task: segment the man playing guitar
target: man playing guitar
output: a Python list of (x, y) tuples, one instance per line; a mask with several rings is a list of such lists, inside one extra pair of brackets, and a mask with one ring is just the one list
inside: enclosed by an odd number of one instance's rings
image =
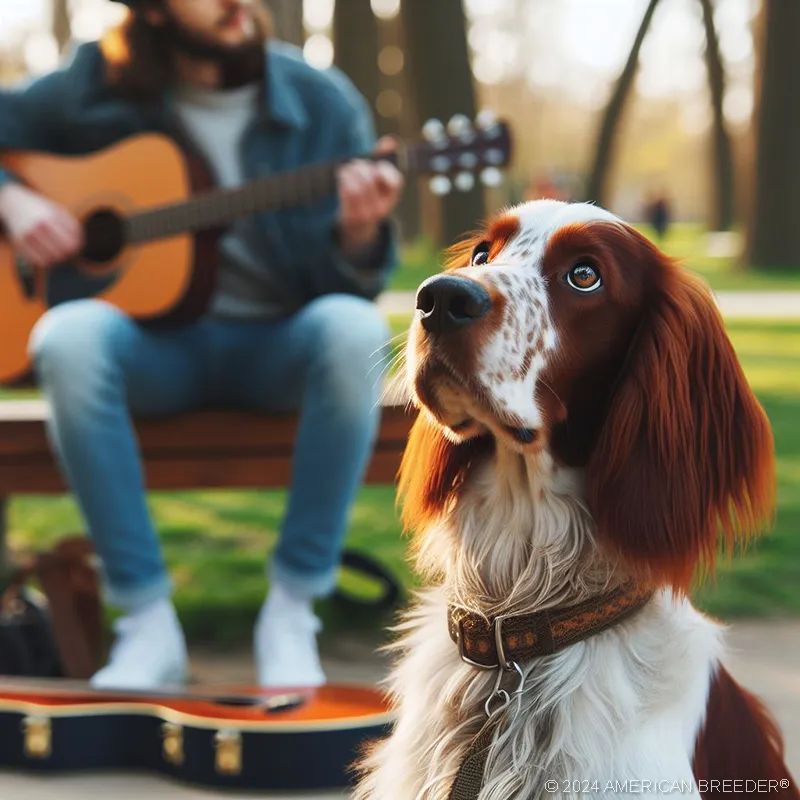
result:
[[(380, 413), (377, 361), (388, 337), (385, 321), (372, 301), (384, 287), (396, 261), (396, 239), (389, 219), (402, 191), (402, 174), (389, 163), (354, 160), (338, 168), (338, 193), (330, 202), (247, 218), (229, 228), (219, 243), (217, 285), (209, 309), (196, 321), (166, 328), (141, 325), (111, 304), (98, 300), (74, 300), (54, 306), (37, 324), (29, 344), (37, 379), (51, 407), (50, 436), (66, 478), (77, 498), (101, 562), (108, 601), (122, 610), (108, 664), (91, 679), (97, 688), (146, 689), (181, 682), (188, 672), (185, 639), (171, 599), (172, 589), (148, 509), (132, 416), (175, 413), (212, 403), (300, 414), (289, 503), (269, 571), (270, 589), (257, 620), (254, 642), (258, 681), (264, 687), (315, 686), (325, 682), (317, 651), (318, 622), (311, 603), (332, 590), (351, 505), (370, 456)], [(80, 156), (146, 131), (167, 133), (204, 162), (220, 186), (235, 186), (257, 176), (327, 159), (355, 157), (375, 146), (369, 106), (340, 72), (314, 70), (291, 48), (268, 37), (268, 20), (253, 0), (121, 0), (131, 7), (128, 20), (98, 43), (82, 44), (67, 66), (18, 90), (0, 92), (0, 151), (24, 149)], [(37, 268), (51, 269), (81, 250), (83, 232), (74, 215), (0, 169), (0, 221), (18, 253)]]

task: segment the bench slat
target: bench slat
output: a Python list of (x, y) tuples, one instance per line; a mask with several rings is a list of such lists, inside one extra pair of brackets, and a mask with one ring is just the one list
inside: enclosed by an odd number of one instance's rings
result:
[[(259, 450), (265, 447), (284, 446), (291, 447), (295, 439), (297, 427), (296, 415), (267, 415), (249, 411), (199, 411), (173, 417), (138, 419), (136, 425), (140, 446), (146, 456), (159, 451), (207, 452), (211, 450)], [(46, 405), (31, 400), (32, 405), (28, 416), (21, 407), (5, 413), (0, 401), (0, 459), (41, 454), (49, 455), (50, 450), (45, 433)], [(382, 440), (406, 440), (412, 419), (403, 407), (385, 406), (382, 411), (380, 434)]]
[[(291, 459), (285, 455), (264, 455), (227, 458), (150, 460), (145, 462), (145, 472), (148, 489), (155, 491), (225, 488), (257, 489), (280, 488), (288, 486), (291, 474)], [(66, 493), (66, 487), (53, 462), (36, 461), (20, 465), (0, 464), (0, 491), (1, 495), (40, 494), (45, 495)], [(402, 453), (395, 449), (383, 450), (375, 450), (365, 481), (368, 484), (390, 484), (394, 482)]]
[[(296, 416), (275, 417), (251, 412), (219, 411), (201, 411), (172, 418), (137, 420), (136, 424), (148, 488), (152, 490), (172, 490), (202, 488), (270, 488), (288, 486), (297, 421)], [(64, 493), (66, 488), (53, 460), (45, 433), (46, 405), (41, 400), (0, 403), (0, 495)], [(404, 407), (384, 405), (378, 441), (365, 479), (366, 483), (389, 484), (394, 482), (414, 415)]]

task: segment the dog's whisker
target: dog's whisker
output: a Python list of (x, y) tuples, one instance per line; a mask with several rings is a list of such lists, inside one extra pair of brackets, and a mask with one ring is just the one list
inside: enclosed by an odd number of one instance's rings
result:
[(395, 343), (408, 335), (408, 330), (405, 330), (398, 333), (384, 341), (379, 347), (370, 354), (370, 358), (371, 357), (389, 347)]
[[(403, 363), (405, 356), (404, 352), (401, 352), (382, 368), (372, 387), (374, 391), (380, 381), (385, 381), (388, 375), (390, 377), (396, 365)], [(397, 375), (401, 373), (402, 369), (397, 370)]]

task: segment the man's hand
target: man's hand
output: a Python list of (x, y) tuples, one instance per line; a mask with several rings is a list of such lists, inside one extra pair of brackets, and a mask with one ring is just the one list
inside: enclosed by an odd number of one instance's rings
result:
[[(376, 240), (382, 221), (394, 211), (400, 198), (404, 182), (402, 173), (392, 164), (386, 161), (373, 162), (365, 160), (356, 160), (343, 165), (338, 172), (338, 190), (340, 202), (339, 228), (342, 250), (346, 256), (356, 255), (368, 249)], [(397, 144), (389, 137), (385, 137), (377, 143), (375, 153), (394, 152)]]
[(50, 268), (77, 254), (83, 246), (83, 230), (79, 222), (69, 211), (26, 187), (15, 184), (9, 184), (0, 188), (0, 220), (4, 223), (8, 237), (15, 250), (35, 267)]

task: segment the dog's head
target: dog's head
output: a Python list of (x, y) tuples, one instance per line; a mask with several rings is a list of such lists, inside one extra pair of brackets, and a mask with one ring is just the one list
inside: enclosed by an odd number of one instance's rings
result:
[(712, 565), (721, 533), (726, 542), (757, 532), (772, 514), (774, 493), (773, 448), (769, 422), (746, 381), (713, 298), (703, 283), (663, 255), (651, 242), (613, 215), (593, 205), (538, 201), (522, 205), (489, 222), (484, 231), (454, 248), (447, 270), (421, 285), (407, 349), (407, 378), (421, 412), (410, 438), (401, 474), (405, 521), (411, 528), (423, 527), (445, 512), (469, 483), (472, 467), (502, 447), (536, 464), (552, 464), (585, 469), (587, 502), (601, 540), (625, 560), (634, 573), (679, 588), (687, 587), (698, 560)]

